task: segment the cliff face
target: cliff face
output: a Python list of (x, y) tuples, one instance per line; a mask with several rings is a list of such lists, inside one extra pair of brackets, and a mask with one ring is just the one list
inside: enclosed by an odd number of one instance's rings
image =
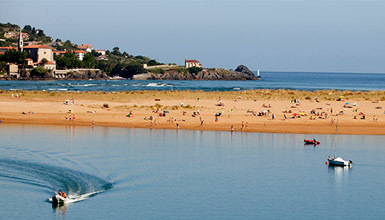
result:
[(242, 65), (237, 67), (237, 69), (233, 71), (222, 69), (205, 69), (195, 74), (187, 72), (182, 72), (174, 70), (169, 70), (162, 74), (151, 73), (135, 75), (132, 79), (143, 80), (258, 80), (258, 78), (245, 66)]

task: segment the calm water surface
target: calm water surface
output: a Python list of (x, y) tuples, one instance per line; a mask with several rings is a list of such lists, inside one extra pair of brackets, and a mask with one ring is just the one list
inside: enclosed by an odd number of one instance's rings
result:
[[(385, 215), (385, 174), (385, 136), (368, 136), (340, 135), (334, 140), (337, 144), (337, 153), (354, 162), (353, 168), (329, 168), (325, 163), (327, 156), (333, 152), (330, 146), (334, 139), (332, 135), (272, 134), (216, 132), (207, 131), (157, 130), (97, 127), (19, 125), (0, 123), (0, 205), (1, 219), (328, 219), (382, 219)], [(56, 189), (63, 189), (79, 201), (59, 208), (53, 208), (48, 200)], [(303, 138), (317, 138), (322, 144), (316, 147), (303, 145)]]

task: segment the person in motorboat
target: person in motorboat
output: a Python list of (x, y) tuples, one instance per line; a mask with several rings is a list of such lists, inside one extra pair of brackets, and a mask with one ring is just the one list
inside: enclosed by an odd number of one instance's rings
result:
[(62, 193), (60, 189), (58, 192), (58, 195), (62, 196)]
[(67, 198), (67, 196), (65, 192), (64, 193), (64, 189), (62, 192), (62, 196), (63, 198)]

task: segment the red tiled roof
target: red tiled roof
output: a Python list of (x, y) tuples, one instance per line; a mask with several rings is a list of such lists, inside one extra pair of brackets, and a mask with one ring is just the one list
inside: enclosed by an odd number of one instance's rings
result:
[(23, 49), (36, 48), (49, 49), (53, 49), (51, 47), (44, 45), (28, 45), (23, 47), (25, 48)]
[[(45, 64), (52, 64), (56, 65), (56, 63), (52, 62), (47, 60), (47, 63)], [(39, 62), (32, 63), (35, 65), (38, 64), (42, 64), (43, 63), (42, 60)]]
[(10, 46), (8, 47), (0, 47), (0, 49), (9, 49), (7, 50), (14, 49), (18, 49), (15, 47)]
[(73, 52), (77, 53), (88, 53), (86, 51), (80, 50), (78, 50)]
[(87, 44), (83, 44), (79, 46), (88, 47), (86, 48), (91, 47), (93, 46), (88, 44)]
[(54, 54), (62, 54), (67, 53), (67, 51), (53, 51)]
[(185, 62), (194, 63), (199, 63), (199, 61), (195, 60), (185, 60)]

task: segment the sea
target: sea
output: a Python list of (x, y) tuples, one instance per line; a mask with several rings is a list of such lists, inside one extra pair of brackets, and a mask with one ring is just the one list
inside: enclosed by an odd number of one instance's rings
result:
[[(0, 122), (0, 219), (168, 219), (172, 220), (219, 219), (223, 220), (274, 219), (383, 219), (385, 215), (385, 172), (385, 146), (385, 135), (336, 135), (286, 134), (182, 130), (138, 129), (94, 126), (15, 124)], [(233, 91), (255, 89), (291, 89), (312, 91), (322, 89), (353, 90), (385, 90), (385, 74), (355, 73), (303, 73), (261, 72), (262, 79), (255, 81), (142, 81), (128, 80), (106, 81), (0, 81), (0, 90), (92, 91), (178, 90)], [(335, 154), (353, 162), (353, 167), (331, 167), (325, 164), (328, 157)], [(71, 201), (64, 206), (53, 206), (50, 199), (59, 190), (65, 190)], [(304, 138), (320, 140), (321, 145), (303, 145)]]
[(260, 71), (261, 77), (258, 81), (200, 81), (178, 80), (106, 80), (70, 81), (63, 80), (57, 81), (53, 80), (37, 81), (23, 81), (19, 80), (5, 81), (0, 80), (0, 90), (34, 90), (57, 91), (126, 91), (149, 90), (159, 90), (163, 91), (180, 90), (222, 91), (232, 91), (262, 89), (283, 89), (312, 91), (317, 90), (347, 90), (356, 91), (385, 90), (385, 73), (344, 73), (322, 72), (266, 72)]
[[(211, 220), (258, 219), (383, 219), (385, 215), (385, 183), (384, 136), (358, 135), (319, 135), (225, 132), (182, 130), (140, 129), (107, 127), (94, 127), (15, 124), (0, 123), (0, 201), (1, 219), (168, 219), (172, 220), (203, 219)], [(353, 167), (330, 167), (324, 163), (336, 150), (337, 154), (353, 161)], [(71, 202), (63, 206), (53, 207), (49, 200), (59, 188), (69, 195)], [(315, 138), (322, 143), (316, 146), (303, 144), (303, 138)]]

